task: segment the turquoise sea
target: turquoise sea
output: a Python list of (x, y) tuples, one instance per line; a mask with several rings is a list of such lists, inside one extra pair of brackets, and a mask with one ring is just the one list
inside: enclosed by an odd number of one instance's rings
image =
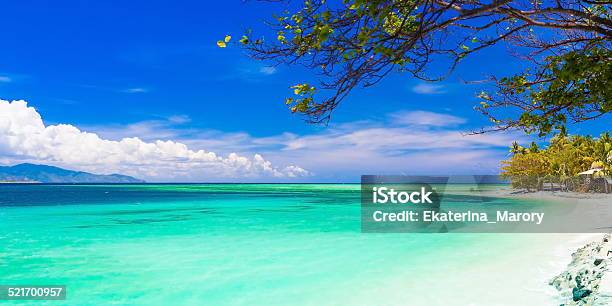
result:
[(567, 235), (539, 234), (360, 234), (359, 185), (271, 184), (129, 185), (24, 185), (0, 185), (0, 284), (67, 285), (67, 301), (19, 301), (12, 304), (87, 305), (467, 305), (546, 305), (555, 301), (554, 291), (545, 283), (569, 261), (569, 251), (560, 245), (572, 237)]

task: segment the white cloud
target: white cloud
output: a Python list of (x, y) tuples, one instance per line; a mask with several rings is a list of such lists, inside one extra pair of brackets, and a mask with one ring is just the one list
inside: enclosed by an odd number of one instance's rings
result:
[(129, 88), (122, 91), (124, 92), (127, 93), (145, 93), (149, 91), (147, 88), (137, 87), (133, 88)]
[(277, 142), (283, 146), (281, 150), (273, 150), (266, 152), (263, 147), (257, 149), (276, 161), (293, 160), (317, 174), (320, 180), (358, 180), (359, 175), (368, 174), (413, 174), (436, 175), (471, 174), (498, 174), (501, 159), (506, 158), (507, 148), (514, 140), (522, 140), (518, 134), (504, 133), (467, 136), (459, 129), (433, 129), (427, 126), (399, 126), (381, 123), (376, 126), (360, 126), (351, 124), (333, 128), (321, 133), (303, 136), (289, 135), (277, 138)]
[(440, 94), (445, 93), (444, 86), (439, 84), (421, 83), (413, 87), (412, 86), (412, 91), (418, 94), (423, 94), (427, 95), (434, 94)]
[(271, 66), (263, 66), (265, 67), (261, 67), (259, 71), (260, 71), (260, 73), (267, 75), (271, 75), (276, 73), (277, 71), (277, 69), (275, 67)]
[(0, 75), (0, 83), (7, 83), (12, 81), (12, 79), (10, 77), (6, 76)]
[(412, 125), (435, 126), (441, 127), (442, 126), (456, 125), (465, 123), (466, 119), (452, 115), (432, 112), (426, 111), (404, 111), (391, 114), (390, 113), (390, 117), (393, 123), (400, 125)]
[[(117, 140), (103, 139), (98, 134), (83, 131), (70, 124), (45, 125), (40, 115), (33, 107), (29, 107), (25, 101), (8, 101), (0, 100), (0, 155), (3, 161), (24, 161), (37, 162), (99, 173), (112, 173), (117, 172), (152, 180), (211, 181), (236, 178), (263, 178), (267, 177), (278, 178), (296, 177), (308, 175), (307, 171), (300, 167), (292, 165), (282, 168), (275, 167), (258, 153), (248, 157), (232, 153), (224, 157), (210, 151), (190, 149), (186, 144), (170, 140), (144, 141), (137, 137), (128, 137)], [(136, 133), (138, 125), (131, 129)]]
[(174, 115), (169, 117), (168, 116), (167, 120), (172, 123), (178, 124), (182, 124), (187, 123), (191, 121), (191, 119), (189, 116), (185, 115)]
[(240, 152), (258, 152), (277, 163), (287, 164), (294, 162), (314, 173), (309, 180), (316, 181), (355, 181), (363, 174), (498, 174), (500, 160), (506, 158), (508, 146), (515, 140), (524, 141), (519, 133), (501, 133), (466, 136), (463, 125), (468, 120), (456, 116), (419, 110), (397, 112), (387, 115), (388, 120), (372, 121), (358, 121), (333, 125), (318, 132), (302, 135), (287, 132), (265, 137), (255, 137), (245, 132), (227, 132), (211, 130), (183, 129), (163, 120), (136, 123), (125, 126), (107, 127), (89, 127), (99, 134), (119, 139), (127, 134), (136, 135), (146, 139), (163, 134), (165, 139), (176, 139), (192, 148), (207, 148), (216, 152), (227, 153), (227, 147)]

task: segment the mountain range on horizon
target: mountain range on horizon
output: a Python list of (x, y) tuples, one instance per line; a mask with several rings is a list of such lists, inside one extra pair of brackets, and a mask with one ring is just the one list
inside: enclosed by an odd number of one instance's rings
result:
[(86, 172), (69, 170), (53, 166), (27, 163), (24, 163), (11, 166), (0, 166), (0, 182), (7, 183), (94, 183), (143, 183), (146, 181), (129, 176), (118, 174), (102, 175)]

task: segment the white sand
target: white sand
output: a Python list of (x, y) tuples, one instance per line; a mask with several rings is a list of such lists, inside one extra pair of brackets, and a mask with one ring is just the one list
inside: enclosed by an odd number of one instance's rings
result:
[(586, 193), (549, 191), (529, 192), (523, 192), (509, 188), (502, 188), (504, 189), (480, 191), (481, 196), (521, 199), (533, 199), (559, 201), (570, 201), (574, 202), (577, 201), (585, 203), (595, 203), (608, 204), (612, 205), (612, 193), (607, 194), (599, 193)]

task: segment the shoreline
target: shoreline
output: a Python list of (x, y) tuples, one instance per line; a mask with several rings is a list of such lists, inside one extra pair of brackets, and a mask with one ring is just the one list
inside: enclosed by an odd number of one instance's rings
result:
[(565, 306), (576, 305), (608, 305), (612, 300), (610, 297), (611, 292), (609, 285), (612, 275), (609, 271), (612, 259), (612, 244), (610, 234), (603, 234), (594, 239), (590, 239), (585, 245), (579, 248), (571, 254), (571, 261), (562, 272), (552, 278), (548, 284), (556, 289), (559, 293), (560, 298)]
[(475, 192), (479, 192), (481, 196), (490, 197), (517, 199), (551, 200), (556, 201), (574, 201), (578, 200), (582, 202), (595, 202), (608, 201), (612, 204), (612, 193), (604, 194), (606, 193), (583, 193), (573, 192), (551, 191), (544, 191), (528, 192), (507, 187), (502, 189), (494, 190), (478, 190), (470, 192), (471, 195)]
[[(581, 238), (577, 238), (580, 246), (576, 250), (575, 246), (563, 245), (562, 248), (569, 248), (571, 255), (565, 268), (549, 280), (548, 284), (556, 289), (563, 306), (594, 305), (607, 305), (612, 302), (612, 244), (611, 233), (601, 232), (603, 233), (586, 234)], [(568, 202), (599, 203), (612, 204), (612, 194), (544, 191), (532, 192), (524, 192), (509, 188), (500, 190), (478, 191), (483, 197), (497, 197), (513, 199), (525, 199)]]

